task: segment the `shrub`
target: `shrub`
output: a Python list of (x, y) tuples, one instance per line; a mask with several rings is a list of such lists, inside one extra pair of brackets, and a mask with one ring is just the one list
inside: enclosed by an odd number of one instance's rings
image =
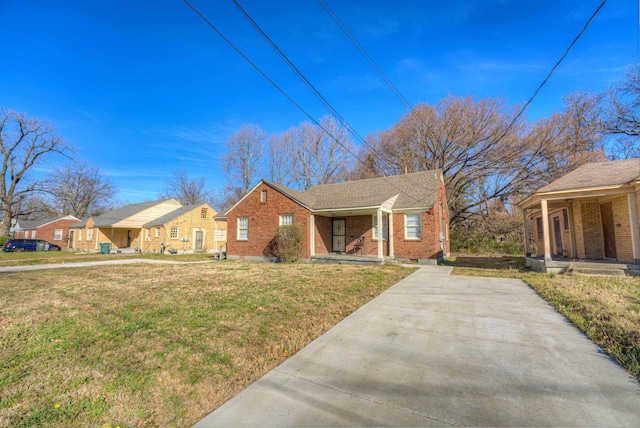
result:
[(280, 261), (289, 262), (293, 262), (299, 259), (300, 246), (303, 238), (303, 234), (302, 227), (298, 224), (293, 224), (295, 225), (279, 226), (276, 230), (276, 237), (277, 255)]
[(11, 236), (0, 236), (0, 247), (4, 245), (8, 240), (12, 239)]

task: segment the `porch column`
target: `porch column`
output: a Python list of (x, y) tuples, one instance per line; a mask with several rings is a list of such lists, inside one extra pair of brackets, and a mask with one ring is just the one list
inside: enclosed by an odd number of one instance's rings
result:
[(378, 208), (377, 213), (378, 237), (378, 259), (384, 259), (383, 252), (383, 229), (382, 210)]
[(542, 218), (543, 226), (544, 254), (544, 260), (545, 264), (552, 261), (551, 256), (550, 230), (549, 226), (548, 211), (547, 201), (544, 198), (541, 201)]
[(393, 222), (393, 213), (389, 213), (388, 216), (388, 235), (389, 257), (391, 258), (395, 258), (394, 253), (394, 243)]
[(640, 227), (638, 219), (637, 201), (636, 192), (631, 192), (627, 194), (628, 206), (630, 216), (631, 230), (631, 239), (633, 258), (634, 264), (640, 264)]
[(568, 205), (567, 211), (569, 224), (569, 228), (571, 248), (571, 254), (572, 258), (576, 259), (578, 258), (577, 253), (577, 248), (574, 218), (573, 206), (571, 201)]
[(525, 209), (521, 209), (522, 213), (524, 229), (524, 239), (525, 253), (526, 257), (530, 257), (531, 255), (530, 248), (529, 229), (528, 225), (527, 210)]
[(310, 227), (309, 234), (309, 235), (310, 256), (314, 256), (315, 254), (315, 218), (314, 214), (310, 214), (309, 229)]

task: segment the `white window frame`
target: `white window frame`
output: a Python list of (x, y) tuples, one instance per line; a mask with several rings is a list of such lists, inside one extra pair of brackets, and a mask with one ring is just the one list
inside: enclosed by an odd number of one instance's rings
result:
[(249, 217), (244, 216), (246, 217), (238, 217), (237, 226), (237, 240), (248, 240), (249, 224)]
[(151, 229), (146, 229), (146, 241), (150, 241), (151, 239)]
[(61, 241), (62, 239), (63, 229), (54, 229), (53, 240), (56, 241)]
[(87, 230), (86, 239), (87, 241), (91, 241), (93, 236), (93, 228), (88, 228)]
[(280, 214), (280, 220), (279, 224), (280, 226), (284, 226), (293, 225), (294, 223), (294, 214)]
[(158, 227), (156, 228), (155, 229), (155, 236), (156, 238), (160, 237), (160, 228)]
[(170, 230), (170, 239), (178, 239), (178, 227), (171, 227)]
[(260, 202), (263, 203), (267, 202), (267, 190), (261, 190), (261, 197)]
[(201, 218), (206, 219), (208, 214), (208, 212), (207, 208), (202, 208), (201, 211)]
[[(383, 220), (383, 240), (388, 240), (388, 216), (384, 212), (382, 216)], [(377, 217), (377, 213), (372, 216), (373, 220), (372, 235), (373, 235), (372, 239), (374, 240), (378, 240), (378, 232)]]
[[(405, 239), (410, 240), (422, 240), (422, 213), (409, 213), (405, 215)], [(410, 218), (415, 218), (416, 216), (418, 220), (417, 225), (409, 225)], [(410, 227), (416, 231), (415, 236), (411, 236)]]
[(34, 239), (36, 238), (36, 230), (32, 230), (31, 234), (31, 238)]

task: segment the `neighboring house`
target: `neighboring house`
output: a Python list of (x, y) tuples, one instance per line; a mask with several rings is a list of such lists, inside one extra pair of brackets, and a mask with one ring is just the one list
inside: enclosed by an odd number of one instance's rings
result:
[(207, 204), (184, 206), (174, 199), (169, 199), (128, 205), (108, 212), (100, 216), (90, 217), (72, 228), (73, 240), (73, 248), (82, 251), (99, 251), (102, 243), (109, 243), (112, 251), (131, 249), (142, 252), (160, 252), (162, 243), (168, 249), (172, 248), (182, 253), (201, 252), (214, 253), (225, 241), (226, 224), (212, 218), (218, 213)]
[(567, 258), (581, 260), (605, 260), (622, 262), (636, 265), (640, 264), (640, 226), (638, 221), (640, 208), (638, 202), (640, 195), (640, 158), (615, 161), (588, 163), (555, 181), (541, 188), (532, 195), (518, 204), (523, 211), (525, 222), (525, 242), (527, 257), (531, 256), (530, 240), (534, 243), (536, 256), (541, 257), (545, 265), (550, 265), (554, 259)]
[(81, 220), (71, 215), (67, 215), (58, 217), (32, 221), (26, 220), (19, 220), (15, 223), (13, 237), (16, 238), (41, 239), (60, 246), (60, 247), (65, 248), (69, 246), (69, 231), (71, 226), (80, 222)]
[(449, 218), (441, 170), (435, 170), (402, 175), (315, 186), (305, 191), (297, 191), (265, 180), (261, 181), (223, 216), (228, 225), (227, 258), (233, 259), (274, 260), (272, 251), (276, 228), (281, 225), (300, 224), (304, 234), (299, 257), (305, 261), (319, 260), (328, 255), (339, 254), (371, 257), (382, 263), (386, 258), (423, 263), (435, 263), (449, 254)]

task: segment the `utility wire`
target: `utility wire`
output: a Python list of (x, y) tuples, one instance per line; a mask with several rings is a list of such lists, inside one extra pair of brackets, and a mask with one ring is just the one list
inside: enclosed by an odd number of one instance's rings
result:
[(345, 127), (351, 134), (374, 154), (378, 158), (386, 162), (391, 166), (396, 166), (395, 162), (392, 161), (376, 151), (374, 147), (367, 143), (347, 121), (315, 87), (284, 53), (277, 45), (262, 29), (240, 4), (237, 0), (231, 0), (236, 7), (265, 40), (289, 67), (308, 88), (322, 103)]
[(315, 124), (323, 130), (328, 135), (341, 145), (345, 150), (355, 158), (358, 159), (356, 155), (345, 146), (334, 136), (326, 129), (298, 103), (292, 98), (274, 81), (253, 62), (237, 47), (215, 26), (202, 14), (187, 0), (183, 1), (213, 30), (229, 45), (246, 61), (270, 83), (295, 106)]
[[(254, 63), (237, 47), (214, 25), (202, 14), (187, 0), (183, 0), (195, 13), (229, 45), (244, 59), (270, 83), (293, 104), (314, 123), (328, 135), (332, 138), (355, 159), (359, 161), (363, 161), (355, 154), (338, 139), (334, 136), (326, 129), (301, 106), (294, 100)], [(403, 191), (403, 189), (390, 182), (385, 175), (384, 179), (389, 184), (400, 191)], [(373, 150), (372, 153), (381, 160), (386, 160)], [(406, 194), (412, 199), (419, 201), (419, 198)], [(395, 166), (393, 162), (391, 166)], [(415, 184), (412, 180), (411, 184)]]

